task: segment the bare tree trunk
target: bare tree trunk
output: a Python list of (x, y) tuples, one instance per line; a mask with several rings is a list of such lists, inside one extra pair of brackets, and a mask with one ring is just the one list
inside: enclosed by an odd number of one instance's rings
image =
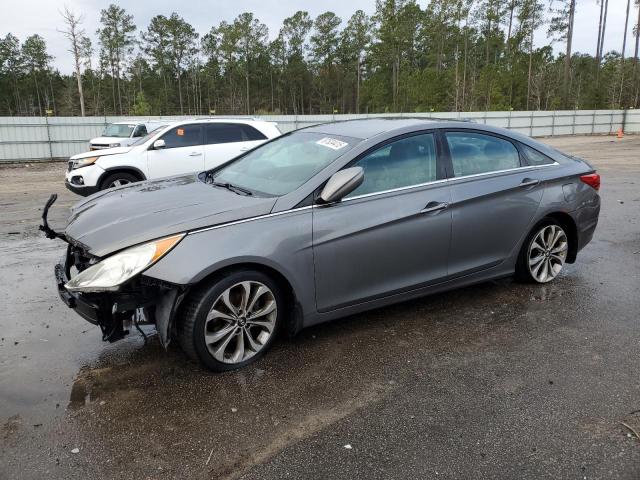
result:
[(118, 98), (119, 114), (122, 115), (123, 113), (122, 103), (122, 99), (120, 83), (120, 57), (119, 48), (115, 51), (117, 52), (116, 69), (116, 81)]
[(459, 106), (458, 102), (459, 96), (459, 47), (458, 42), (456, 42), (455, 59), (456, 57), (455, 64), (455, 88), (454, 107), (454, 111), (458, 111)]
[(181, 78), (181, 74), (179, 66), (178, 65), (177, 70), (178, 86), (179, 96), (180, 114), (182, 115), (184, 114), (183, 103), (182, 91)]
[(622, 105), (622, 95), (624, 79), (624, 69), (627, 34), (629, 16), (631, 0), (627, 0), (627, 4), (625, 20), (624, 29), (623, 42), (621, 55), (620, 70), (620, 86), (618, 100), (618, 105)]
[(357, 74), (356, 78), (357, 82), (356, 87), (356, 102), (355, 109), (357, 115), (359, 113), (360, 105), (360, 91), (361, 69), (361, 52), (358, 52), (357, 69)]
[(250, 115), (250, 96), (249, 73), (248, 66), (247, 64), (246, 76), (245, 74), (246, 92), (246, 111), (247, 115)]
[(605, 0), (600, 0), (600, 11), (598, 29), (597, 43), (596, 52), (596, 65), (599, 67), (601, 59), (600, 56), (601, 48), (602, 34), (602, 30), (603, 16)]
[(273, 74), (273, 69), (271, 68), (269, 69), (270, 73), (270, 81), (271, 101), (271, 113), (275, 112), (274, 111), (274, 93)]
[(39, 116), (42, 116), (42, 111), (39, 88), (37, 80), (37, 76), (34, 70), (33, 75), (33, 76), (36, 92), (36, 94), (38, 105)]
[(62, 32), (71, 43), (71, 47), (69, 51), (73, 56), (80, 104), (81, 116), (85, 117), (85, 104), (82, 84), (81, 67), (81, 56), (80, 42), (84, 35), (84, 31), (79, 27), (82, 21), (82, 17), (74, 13), (65, 6), (65, 10), (61, 14), (65, 23), (67, 24), (67, 30)]
[(466, 108), (466, 85), (467, 69), (468, 47), (468, 16), (465, 25), (464, 51), (463, 69), (462, 88), (461, 110), (464, 111)]
[(52, 108), (55, 113), (57, 110), (56, 108), (55, 95), (52, 82), (51, 75), (46, 75), (48, 76), (50, 91), (51, 89)]
[(489, 63), (489, 40), (491, 29), (491, 21), (489, 20), (487, 31), (485, 37), (485, 64), (488, 65)]
[(634, 108), (637, 108), (638, 104), (638, 96), (637, 73), (638, 57), (640, 42), (640, 5), (638, 11), (638, 18), (635, 31), (635, 46), (633, 64), (633, 80), (632, 84), (635, 88), (635, 92), (633, 104)]
[(115, 87), (115, 68), (112, 63), (112, 89), (113, 105), (113, 109), (114, 115), (116, 114), (117, 110), (116, 98)]
[(568, 107), (569, 99), (569, 85), (571, 64), (572, 42), (573, 31), (575, 11), (575, 0), (570, 0), (570, 6), (568, 24), (566, 48), (566, 55), (564, 65), (563, 97), (563, 103), (565, 107)]
[(529, 46), (529, 61), (528, 68), (527, 87), (526, 110), (529, 110), (529, 106), (531, 86), (532, 62), (533, 45), (533, 41), (534, 29), (532, 24), (530, 31)]
[(602, 59), (603, 55), (603, 47), (605, 35), (606, 27), (608, 12), (608, 0), (603, 0), (604, 2), (604, 13), (602, 25), (602, 30), (600, 43), (599, 58)]

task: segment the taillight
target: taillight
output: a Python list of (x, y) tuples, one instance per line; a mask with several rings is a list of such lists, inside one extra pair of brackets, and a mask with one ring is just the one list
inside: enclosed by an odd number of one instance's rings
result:
[(593, 174), (589, 174), (580, 176), (580, 180), (584, 183), (590, 186), (596, 190), (599, 190), (600, 186), (600, 175), (596, 173), (591, 173)]

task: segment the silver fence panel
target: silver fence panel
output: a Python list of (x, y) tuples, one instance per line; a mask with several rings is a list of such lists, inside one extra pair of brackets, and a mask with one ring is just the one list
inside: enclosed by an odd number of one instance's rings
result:
[[(640, 133), (640, 111), (632, 110), (560, 110), (556, 111), (498, 111), (476, 112), (448, 112), (369, 114), (305, 115), (263, 115), (258, 117), (265, 120), (277, 122), (281, 131), (286, 132), (312, 125), (341, 120), (380, 117), (413, 117), (466, 120), (509, 129), (534, 137), (586, 134), (614, 134), (622, 127), (626, 133)], [(208, 118), (189, 116), (152, 116), (144, 117), (122, 116), (101, 117), (0, 117), (0, 163), (59, 160), (65, 160), (70, 156), (87, 150), (89, 139), (99, 136), (109, 123), (126, 120), (138, 121), (145, 120), (160, 120), (173, 121), (192, 118)], [(247, 116), (238, 115), (230, 117), (242, 118)]]

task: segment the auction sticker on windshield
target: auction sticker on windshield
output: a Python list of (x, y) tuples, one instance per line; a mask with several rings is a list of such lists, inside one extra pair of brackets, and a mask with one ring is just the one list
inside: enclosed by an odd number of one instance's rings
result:
[(341, 141), (340, 140), (328, 137), (324, 137), (316, 142), (318, 144), (330, 148), (334, 150), (338, 150), (348, 145), (348, 143)]

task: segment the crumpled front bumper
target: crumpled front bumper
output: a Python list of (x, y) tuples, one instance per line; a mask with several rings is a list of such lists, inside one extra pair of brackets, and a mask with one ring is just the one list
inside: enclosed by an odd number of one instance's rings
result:
[(68, 307), (73, 309), (82, 317), (86, 320), (95, 325), (98, 325), (99, 321), (99, 307), (96, 306), (85, 301), (80, 294), (70, 292), (63, 286), (68, 282), (69, 278), (65, 270), (66, 268), (66, 259), (64, 256), (59, 263), (55, 265), (54, 269), (58, 292), (61, 299)]
[(126, 284), (120, 291), (110, 292), (80, 293), (67, 290), (64, 285), (69, 281), (73, 258), (70, 246), (65, 254), (55, 266), (54, 270), (59, 296), (66, 305), (87, 321), (101, 328), (103, 341), (113, 342), (121, 339), (129, 333), (128, 327), (134, 323), (155, 324), (162, 345), (166, 347), (169, 342), (173, 319), (178, 305), (186, 292), (185, 288), (163, 282), (145, 278), (140, 275)]

